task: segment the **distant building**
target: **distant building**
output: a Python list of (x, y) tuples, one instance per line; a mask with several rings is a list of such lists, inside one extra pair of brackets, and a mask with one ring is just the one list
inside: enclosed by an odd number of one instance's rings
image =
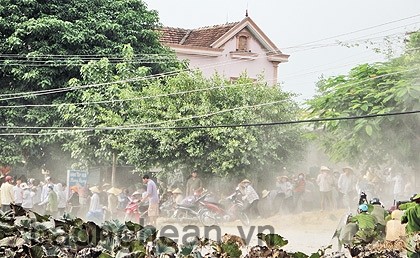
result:
[(243, 21), (193, 29), (188, 29), (165, 27), (161, 28), (162, 35), (161, 42), (175, 51), (177, 57), (181, 60), (188, 60), (191, 68), (197, 68), (201, 70), (206, 77), (210, 77), (216, 72), (225, 77), (234, 81), (245, 71), (250, 78), (257, 79), (258, 75), (263, 75), (266, 82), (271, 85), (278, 83), (278, 64), (288, 62), (289, 55), (283, 54), (276, 46), (263, 32), (247, 14)]

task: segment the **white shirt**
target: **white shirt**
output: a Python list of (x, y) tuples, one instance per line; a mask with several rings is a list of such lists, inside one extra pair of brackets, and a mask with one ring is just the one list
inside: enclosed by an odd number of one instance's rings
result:
[(23, 189), (19, 187), (21, 186), (16, 185), (14, 186), (13, 187), (13, 191), (15, 203), (20, 204), (23, 202)]
[(28, 190), (30, 189), (26, 189), (24, 190), (23, 191), (23, 196), (22, 207), (26, 209), (32, 209), (34, 204), (33, 199), (34, 195), (35, 197), (35, 192)]
[(355, 190), (355, 178), (353, 174), (348, 174), (342, 173), (339, 178), (338, 181), (338, 187), (340, 192), (345, 194), (348, 193), (349, 193)]
[(333, 187), (333, 179), (331, 175), (327, 173), (323, 173), (323, 172), (319, 174), (316, 181), (317, 181), (319, 187), (319, 191), (322, 192), (327, 192), (332, 191)]
[(0, 189), (2, 190), (0, 192), (1, 196), (0, 200), (1, 198), (2, 205), (9, 205), (14, 202), (13, 187), (13, 185), (8, 182), (6, 182), (2, 184)]
[(97, 212), (102, 210), (102, 207), (101, 207), (99, 195), (97, 193), (93, 193), (92, 198), (91, 196), (89, 211), (93, 212)]

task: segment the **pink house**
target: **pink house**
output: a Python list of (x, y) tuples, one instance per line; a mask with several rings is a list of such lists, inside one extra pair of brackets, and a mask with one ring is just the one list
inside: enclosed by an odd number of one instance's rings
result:
[(161, 28), (162, 35), (161, 42), (175, 51), (177, 57), (181, 60), (188, 60), (191, 68), (197, 68), (201, 70), (206, 77), (210, 77), (216, 72), (226, 78), (233, 80), (237, 78), (245, 71), (249, 77), (255, 79), (262, 75), (265, 80), (268, 84), (272, 85), (277, 84), (278, 64), (287, 62), (289, 55), (283, 54), (276, 46), (263, 32), (247, 14), (243, 21), (194, 29), (188, 29), (165, 27)]

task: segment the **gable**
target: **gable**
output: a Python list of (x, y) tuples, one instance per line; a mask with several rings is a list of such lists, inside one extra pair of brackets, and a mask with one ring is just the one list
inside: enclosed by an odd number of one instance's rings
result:
[(178, 28), (164, 27), (160, 30), (162, 32), (161, 43), (173, 46), (177, 45), (184, 48), (186, 47), (216, 49), (222, 48), (225, 43), (240, 33), (240, 32), (245, 30), (249, 32), (252, 36), (264, 49), (273, 54), (281, 54), (281, 52), (275, 45), (252, 20), (251, 18), (245, 17), (241, 22), (227, 23), (225, 24), (199, 28), (190, 30)]
[(250, 32), (254, 39), (259, 42), (262, 47), (272, 53), (282, 53), (275, 45), (263, 32), (253, 21), (251, 18), (247, 17), (244, 19), (229, 31), (221, 37), (216, 40), (216, 41), (212, 43), (211, 48), (219, 48), (229, 40), (245, 29)]

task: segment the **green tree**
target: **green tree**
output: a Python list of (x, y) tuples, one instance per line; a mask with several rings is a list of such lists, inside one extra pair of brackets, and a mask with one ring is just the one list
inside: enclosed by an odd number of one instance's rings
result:
[[(292, 95), (281, 91), (275, 87), (270, 87), (262, 82), (254, 82), (245, 75), (235, 82), (229, 82), (217, 76), (206, 80), (200, 72), (193, 73), (181, 73), (164, 81), (158, 79), (142, 90), (142, 96), (162, 96), (158, 98), (144, 98), (132, 104), (133, 119), (130, 123), (137, 126), (138, 130), (130, 130), (128, 149), (126, 156), (128, 161), (141, 169), (147, 169), (153, 167), (159, 167), (169, 172), (175, 169), (197, 169), (205, 173), (223, 176), (245, 175), (251, 172), (259, 174), (299, 157), (304, 145), (300, 129), (294, 126), (219, 127), (207, 128), (212, 126), (227, 125), (241, 125), (279, 121), (286, 121), (295, 119), (299, 111), (298, 107), (291, 99)], [(186, 92), (181, 95), (172, 95), (177, 92)]]
[[(304, 147), (304, 141), (301, 136), (302, 131), (295, 126), (285, 125), (280, 126), (226, 127), (204, 128), (209, 126), (234, 125), (294, 120), (299, 112), (297, 105), (292, 99), (292, 94), (283, 92), (276, 87), (270, 87), (260, 81), (254, 82), (245, 75), (235, 82), (229, 82), (218, 76), (206, 80), (200, 72), (181, 72), (174, 76), (158, 79), (149, 78), (136, 83), (131, 82), (112, 84), (103, 89), (83, 89), (79, 102), (89, 102), (89, 105), (65, 105), (61, 107), (62, 117), (76, 126), (97, 128), (91, 131), (77, 131), (73, 133), (74, 137), (64, 146), (73, 153), (73, 157), (85, 161), (87, 166), (104, 159), (108, 159), (112, 153), (117, 153), (119, 163), (135, 165), (141, 172), (157, 167), (169, 172), (185, 168), (191, 169), (195, 168), (208, 174), (215, 174), (220, 176), (246, 174), (252, 171), (259, 173), (271, 168), (286, 164), (289, 160), (298, 159)], [(76, 86), (95, 82), (109, 81), (125, 79), (128, 73), (131, 77), (140, 77), (144, 75), (144, 70), (129, 66), (130, 62), (130, 55), (126, 55), (126, 62), (115, 65), (111, 64), (106, 59), (90, 63), (82, 68), (82, 80), (73, 80)]]
[[(97, 61), (92, 61), (85, 65), (81, 69), (81, 79), (72, 78), (69, 84), (75, 87), (79, 87), (88, 84), (98, 84), (105, 83), (105, 86), (85, 89), (73, 94), (73, 99), (78, 101), (71, 103), (64, 103), (58, 108), (62, 119), (67, 125), (72, 125), (74, 130), (69, 130), (63, 135), (67, 135), (67, 139), (63, 145), (63, 149), (70, 152), (73, 158), (78, 160), (82, 166), (110, 165), (112, 161), (112, 156), (115, 154), (120, 156), (127, 142), (127, 133), (123, 130), (118, 130), (118, 127), (125, 126), (130, 119), (131, 111), (130, 99), (133, 99), (147, 83), (147, 75), (150, 70), (146, 67), (138, 67), (132, 63), (134, 56), (132, 47), (128, 45), (123, 49), (124, 62), (116, 64), (111, 63), (109, 59), (103, 58)], [(132, 78), (144, 78), (144, 80), (136, 81), (132, 82)]]
[[(155, 29), (159, 24), (157, 12), (148, 10), (144, 1), (134, 0), (118, 0), (114, 1), (102, 0), (93, 1), (81, 0), (34, 0), (22, 1), (0, 0), (0, 59), (2, 64), (0, 68), (0, 100), (3, 107), (0, 115), (1, 125), (7, 127), (16, 126), (20, 127), (33, 126), (64, 126), (56, 108), (47, 107), (9, 108), (16, 105), (32, 105), (71, 102), (78, 98), (79, 92), (65, 89), (70, 78), (80, 78), (80, 67), (90, 61), (107, 57), (112, 64), (122, 61), (121, 51), (124, 44), (130, 44), (139, 54), (131, 59), (134, 66), (144, 66), (149, 68), (148, 73), (154, 74), (169, 71), (175, 66), (173, 54), (159, 43), (159, 36)], [(3, 135), (0, 139), (2, 163), (11, 164), (19, 164), (23, 161), (29, 168), (39, 166), (49, 160), (62, 144), (62, 137), (53, 136), (15, 136), (21, 133), (38, 133), (38, 130), (30, 130), (6, 129), (2, 128)]]
[[(318, 94), (308, 102), (309, 108), (309, 117), (314, 118), (323, 118), (346, 117), (381, 114), (409, 111), (420, 111), (420, 79), (418, 75), (420, 70), (420, 33), (411, 33), (404, 54), (387, 62), (359, 65), (351, 70), (348, 75), (342, 75), (324, 79), (318, 82)], [(359, 165), (373, 165), (398, 163), (414, 167), (419, 166), (420, 138), (420, 117), (418, 113), (410, 115), (388, 116), (360, 119), (323, 122), (316, 124), (315, 128), (321, 144), (329, 155), (337, 161), (347, 161)]]

